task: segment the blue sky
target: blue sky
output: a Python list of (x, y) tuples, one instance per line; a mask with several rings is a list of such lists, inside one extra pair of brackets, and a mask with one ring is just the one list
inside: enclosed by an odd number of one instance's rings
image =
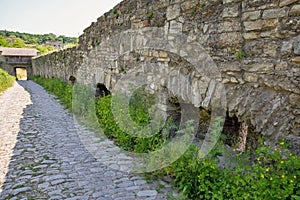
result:
[(6, 30), (41, 34), (48, 33), (53, 33), (58, 36), (61, 35), (78, 37), (86, 27), (90, 26), (90, 24), (103, 14), (111, 9), (123, 0), (0, 0), (0, 30)]

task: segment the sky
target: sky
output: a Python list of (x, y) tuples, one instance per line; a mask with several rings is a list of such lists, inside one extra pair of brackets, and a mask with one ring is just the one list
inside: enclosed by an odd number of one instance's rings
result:
[(0, 30), (16, 31), (37, 34), (53, 33), (58, 36), (63, 35), (71, 37), (77, 37), (82, 34), (84, 29), (91, 25), (91, 23), (96, 21), (98, 17), (102, 16), (106, 12), (107, 12), (120, 2), (123, 0), (0, 0)]

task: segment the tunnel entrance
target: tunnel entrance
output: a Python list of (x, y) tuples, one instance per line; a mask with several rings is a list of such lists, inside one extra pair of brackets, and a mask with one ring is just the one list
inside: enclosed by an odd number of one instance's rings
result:
[(108, 95), (112, 93), (107, 89), (105, 85), (101, 83), (97, 83), (96, 87), (95, 96), (95, 97), (99, 97), (100, 98)]
[(69, 79), (70, 84), (73, 85), (76, 83), (76, 78), (74, 76), (70, 76)]
[[(255, 128), (249, 123), (244, 122), (240, 121), (236, 115), (230, 115), (227, 111), (222, 133), (222, 139), (225, 145), (229, 147), (238, 151), (244, 151), (250, 148), (253, 150), (257, 148), (259, 143), (259, 133), (255, 132)], [(204, 140), (211, 122), (211, 111), (201, 107), (197, 108), (194, 108), (199, 110), (199, 120), (198, 129), (196, 133), (195, 142), (196, 143), (200, 142)], [(168, 119), (172, 121), (172, 123), (178, 127), (180, 123), (181, 115), (182, 117), (181, 110), (181, 106), (177, 97), (169, 96), (167, 103), (169, 108), (167, 114)], [(170, 133), (171, 137), (175, 135), (177, 129), (172, 129)]]
[(23, 67), (17, 67), (16, 69), (15, 67), (15, 72), (17, 80), (27, 80), (27, 69)]

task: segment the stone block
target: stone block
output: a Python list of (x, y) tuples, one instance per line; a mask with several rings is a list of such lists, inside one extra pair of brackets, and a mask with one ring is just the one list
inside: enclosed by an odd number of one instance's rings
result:
[(256, 20), (260, 18), (261, 12), (262, 11), (250, 11), (252, 12), (247, 12), (243, 13), (242, 18), (244, 20)]
[(219, 64), (218, 64), (223, 72), (234, 71), (238, 72), (241, 71), (240, 64), (239, 62), (223, 62)]
[(272, 29), (274, 30), (265, 31), (261, 32), (259, 37), (264, 38), (276, 38), (276, 39), (280, 38), (280, 34), (276, 31), (278, 30)]
[(181, 4), (181, 7), (184, 12), (185, 11), (190, 9), (196, 6), (198, 2), (198, 0), (187, 0), (185, 1)]
[(171, 20), (175, 19), (180, 16), (180, 5), (178, 4), (174, 4), (176, 5), (172, 5), (167, 8), (167, 12), (166, 14), (167, 20)]
[(235, 5), (229, 6), (224, 9), (223, 12), (223, 18), (231, 18), (238, 17), (239, 13), (239, 5), (237, 4)]
[(290, 94), (289, 97), (289, 103), (292, 104), (292, 105), (297, 107), (300, 108), (300, 102), (299, 104), (300, 100), (300, 95), (294, 94)]
[(137, 193), (137, 197), (154, 197), (158, 194), (156, 190), (142, 190)]
[(231, 77), (230, 80), (231, 83), (239, 83), (239, 82), (235, 77)]
[(281, 18), (286, 16), (287, 14), (287, 10), (285, 8), (282, 8), (278, 9), (273, 9), (265, 10), (263, 13), (262, 18), (264, 19), (268, 19)]
[(263, 24), (262, 20), (257, 20), (259, 21), (253, 21), (255, 22), (250, 21), (246, 21), (244, 22), (244, 26), (246, 31), (261, 30), (263, 26)]
[(223, 0), (223, 4), (227, 4), (237, 2), (239, 2), (239, 0)]
[(204, 34), (207, 33), (208, 29), (209, 29), (209, 25), (208, 24), (204, 24), (203, 27), (202, 31), (203, 31)]
[(252, 82), (256, 83), (258, 80), (258, 76), (254, 73), (244, 73), (243, 78), (246, 82)]
[(246, 40), (251, 40), (257, 38), (259, 36), (259, 32), (245, 32), (247, 33), (243, 33), (243, 38)]
[(279, 6), (282, 7), (292, 4), (298, 1), (299, 0), (281, 0)]
[(241, 33), (237, 32), (233, 32), (229, 33), (225, 33), (221, 34), (220, 35), (219, 45), (222, 47), (233, 46), (241, 43), (242, 41), (242, 37)]
[(218, 32), (221, 33), (226, 32), (241, 31), (241, 29), (240, 22), (237, 20), (233, 20), (231, 21), (227, 21), (221, 22), (218, 26)]
[(270, 42), (265, 43), (264, 47), (263, 45), (263, 52), (266, 56), (270, 57), (274, 57), (272, 58), (276, 57), (277, 52), (279, 48), (279, 43), (275, 42), (277, 41), (274, 41)]
[(245, 71), (254, 72), (263, 72), (270, 71), (274, 70), (274, 64), (272, 63), (254, 63), (256, 64), (244, 65), (242, 67)]
[(253, 40), (255, 41), (250, 41), (246, 43), (245, 42), (244, 50), (246, 54), (247, 55), (251, 56), (256, 55), (261, 55), (263, 52), (263, 45), (261, 41)]
[(263, 20), (251, 21), (246, 21), (244, 22), (244, 26), (246, 31), (261, 30), (267, 28), (274, 28), (279, 26), (280, 25), (278, 20), (276, 19), (271, 19), (267, 20)]
[(294, 5), (291, 9), (289, 13), (289, 16), (300, 16), (300, 5)]
[(288, 63), (286, 62), (277, 62), (275, 66), (275, 70), (281, 71), (282, 70), (287, 70), (288, 68)]
[(286, 55), (292, 52), (293, 44), (293, 42), (291, 41), (283, 41), (281, 46), (281, 50), (280, 50), (282, 55)]
[(300, 55), (300, 36), (296, 38), (293, 44), (294, 48), (294, 52), (296, 55)]
[(182, 32), (183, 26), (183, 24), (174, 20), (170, 21), (169, 33), (172, 34), (172, 33), (174, 34)]
[(300, 63), (300, 57), (296, 57), (292, 59), (292, 62), (299, 63)]
[(161, 51), (159, 53), (159, 57), (163, 58), (167, 58), (168, 56), (167, 52)]

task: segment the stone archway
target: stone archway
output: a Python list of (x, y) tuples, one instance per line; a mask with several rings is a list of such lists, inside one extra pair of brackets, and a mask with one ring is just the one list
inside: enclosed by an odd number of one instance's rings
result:
[(23, 67), (16, 67), (15, 70), (15, 72), (17, 80), (27, 80), (27, 68)]
[(96, 97), (101, 97), (99, 98), (109, 95), (111, 93), (103, 83), (97, 83), (96, 87), (95, 96)]

